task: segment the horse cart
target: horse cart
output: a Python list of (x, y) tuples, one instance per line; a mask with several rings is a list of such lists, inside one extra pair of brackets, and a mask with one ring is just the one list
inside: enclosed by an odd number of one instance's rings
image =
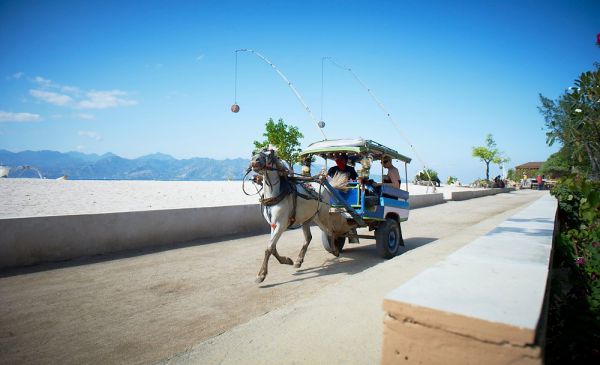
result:
[[(375, 239), (377, 251), (382, 258), (391, 258), (397, 255), (400, 246), (404, 246), (401, 227), (401, 222), (408, 220), (409, 212), (409, 198), (407, 178), (407, 165), (412, 159), (390, 148), (373, 141), (360, 138), (355, 139), (325, 140), (311, 144), (301, 153), (301, 157), (304, 161), (304, 171), (310, 171), (310, 166), (316, 156), (323, 158), (326, 162), (340, 157), (344, 156), (350, 166), (356, 167), (358, 177), (355, 181), (351, 181), (342, 189), (336, 189), (325, 179), (322, 184), (330, 194), (330, 202), (329, 215), (343, 218), (346, 222), (337, 229), (322, 231), (322, 244), (327, 251), (335, 254), (341, 252), (347, 239), (352, 243), (358, 243), (358, 239)], [(379, 183), (370, 178), (372, 161), (380, 161), (384, 159), (393, 159), (404, 163), (404, 179), (406, 190), (386, 184)], [(367, 228), (375, 234), (358, 234), (356, 228)], [(380, 176), (384, 177), (384, 173), (382, 165)]]
[[(277, 155), (275, 150), (267, 148), (254, 153), (244, 179), (252, 170), (255, 174), (251, 181), (262, 187), (256, 191), (260, 195), (261, 211), (271, 230), (263, 262), (256, 279), (257, 284), (264, 281), (267, 275), (269, 258), (272, 254), (281, 264), (293, 265), (297, 268), (301, 267), (312, 237), (310, 227), (312, 222), (316, 223), (322, 231), (322, 242), (326, 250), (335, 256), (339, 256), (347, 237), (350, 243), (358, 242), (359, 238), (376, 240), (377, 251), (383, 258), (390, 258), (396, 255), (403, 242), (400, 223), (407, 220), (409, 212), (408, 191), (385, 184), (378, 183), (369, 178), (372, 161), (387, 159), (397, 159), (405, 164), (405, 183), (407, 178), (406, 164), (410, 163), (411, 159), (390, 148), (369, 140), (359, 139), (350, 140), (325, 140), (311, 144), (301, 155), (304, 161), (303, 176), (296, 176)], [(329, 160), (342, 157), (353, 166), (361, 166), (354, 180), (348, 181), (344, 172), (335, 174), (331, 180), (324, 175), (310, 176), (310, 165), (316, 156)], [(302, 227), (305, 241), (296, 260), (279, 254), (277, 250), (277, 243), (283, 232), (294, 226)], [(358, 234), (357, 228), (366, 228), (370, 231), (375, 231), (374, 235)]]

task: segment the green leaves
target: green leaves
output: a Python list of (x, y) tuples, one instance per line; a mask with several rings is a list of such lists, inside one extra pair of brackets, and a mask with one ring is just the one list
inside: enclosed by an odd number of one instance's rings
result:
[(489, 164), (492, 163), (500, 165), (500, 164), (508, 162), (509, 158), (505, 157), (498, 149), (496, 143), (493, 138), (492, 134), (487, 134), (485, 139), (486, 141), (486, 146), (478, 146), (472, 148), (472, 157), (478, 158), (486, 164), (486, 180), (489, 180)]
[(571, 270), (574, 274), (571, 284), (577, 289), (576, 295), (583, 295), (586, 300), (590, 313), (598, 320), (600, 320), (600, 182), (592, 181), (579, 176), (560, 179), (559, 183), (551, 192), (559, 201), (560, 233), (556, 248), (559, 257), (564, 259), (563, 265)]
[(596, 178), (600, 178), (600, 64), (596, 64), (595, 70), (582, 73), (574, 83), (575, 87), (570, 87), (558, 100), (553, 101), (540, 95), (541, 106), (537, 108), (544, 117), (547, 133), (547, 144), (551, 146), (554, 142), (559, 141), (565, 150), (569, 152), (568, 156), (570, 165), (578, 167), (583, 174), (590, 174)]
[(298, 158), (300, 151), (300, 139), (304, 137), (297, 127), (295, 126), (285, 124), (282, 118), (279, 118), (275, 123), (271, 117), (268, 121), (265, 125), (265, 131), (263, 135), (267, 139), (263, 141), (253, 141), (255, 149), (262, 149), (272, 145), (276, 147), (278, 156), (285, 161), (286, 161), (291, 169), (293, 168), (293, 164)]

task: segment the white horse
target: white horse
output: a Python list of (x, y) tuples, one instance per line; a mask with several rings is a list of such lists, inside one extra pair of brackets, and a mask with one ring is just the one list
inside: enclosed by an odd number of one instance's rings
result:
[[(310, 230), (310, 223), (314, 220), (317, 224), (331, 239), (331, 253), (338, 257), (341, 248), (335, 243), (340, 242), (335, 238), (344, 237), (355, 226), (350, 226), (340, 214), (330, 214), (330, 194), (323, 188), (320, 194), (305, 187), (302, 183), (291, 180), (288, 176), (289, 171), (280, 159), (276, 156), (275, 151), (265, 149), (255, 154), (252, 158), (250, 168), (262, 177), (263, 193), (261, 200), (264, 217), (271, 227), (271, 234), (265, 251), (264, 260), (256, 279), (257, 284), (263, 282), (268, 272), (268, 262), (271, 255), (275, 256), (279, 263), (293, 265), (297, 268), (301, 266), (312, 237)], [(288, 257), (279, 255), (276, 248), (277, 243), (283, 232), (294, 224), (301, 224), (305, 240), (295, 263)], [(333, 188), (345, 188), (347, 181), (342, 175), (337, 175), (331, 182)]]

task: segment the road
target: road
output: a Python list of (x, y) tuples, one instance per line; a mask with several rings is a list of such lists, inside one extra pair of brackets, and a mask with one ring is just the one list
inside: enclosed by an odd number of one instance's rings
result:
[[(384, 261), (376, 255), (374, 241), (364, 240), (358, 245), (347, 245), (343, 254), (336, 259), (321, 247), (318, 229), (313, 227), (313, 240), (301, 269), (271, 261), (267, 278), (260, 286), (253, 283), (260, 266), (268, 235), (213, 241), (198, 241), (161, 251), (138, 251), (0, 272), (0, 363), (57, 363), (70, 364), (93, 363), (153, 363), (179, 354), (199, 343), (274, 310), (318, 294), (323, 288), (333, 286), (361, 272), (375, 268)], [(546, 192), (520, 191), (413, 210), (408, 222), (402, 224), (406, 246), (402, 253), (417, 249), (429, 243), (464, 232), (481, 222), (495, 217), (499, 220), (523, 208)], [(302, 243), (301, 230), (285, 232), (278, 246), (280, 254), (295, 258)], [(401, 255), (393, 260), (402, 260)]]

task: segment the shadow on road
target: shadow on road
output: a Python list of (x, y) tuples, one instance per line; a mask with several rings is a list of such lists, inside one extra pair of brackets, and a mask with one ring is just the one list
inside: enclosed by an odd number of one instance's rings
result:
[(524, 235), (533, 237), (538, 236), (544, 237), (545, 236), (552, 235), (553, 231), (553, 228), (545, 229), (537, 229), (517, 227), (498, 227), (487, 233), (487, 236), (491, 236), (508, 233), (516, 233)]
[(166, 251), (190, 247), (223, 242), (250, 237), (249, 235), (230, 235), (217, 238), (198, 239), (186, 242), (165, 244), (152, 247), (148, 247), (95, 255), (60, 261), (49, 262), (19, 267), (0, 270), (0, 278), (60, 269), (105, 262), (107, 261), (132, 258), (144, 255), (158, 253)]
[[(326, 260), (321, 266), (299, 269), (292, 274), (295, 278), (290, 280), (258, 286), (261, 288), (271, 288), (286, 284), (303, 281), (317, 277), (330, 275), (341, 274), (352, 275), (361, 272), (387, 260), (380, 257), (377, 253), (374, 242), (365, 244), (361, 242), (361, 245), (346, 245), (339, 258), (332, 257)], [(405, 246), (400, 251), (399, 255), (414, 249), (418, 248), (436, 240), (438, 238), (424, 237), (412, 237), (405, 240)]]
[(420, 247), (437, 240), (439, 238), (425, 237), (412, 237), (404, 240), (405, 244), (404, 248), (401, 248), (401, 254), (403, 253)]

